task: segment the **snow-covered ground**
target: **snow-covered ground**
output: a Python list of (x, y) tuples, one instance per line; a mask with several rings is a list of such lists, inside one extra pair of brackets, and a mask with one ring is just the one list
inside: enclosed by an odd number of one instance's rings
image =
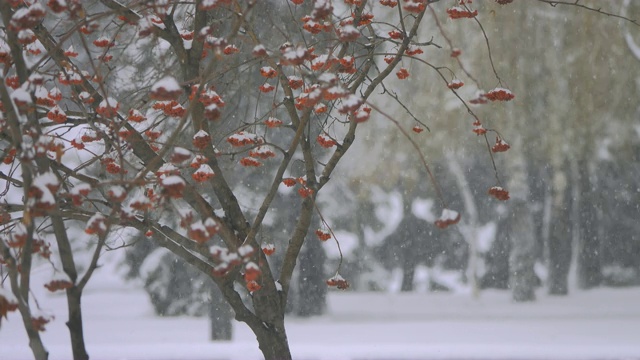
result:
[[(577, 292), (568, 297), (548, 297), (541, 294), (537, 302), (528, 304), (512, 304), (508, 292), (486, 291), (476, 301), (466, 294), (424, 293), (405, 294), (330, 292), (327, 312), (325, 316), (308, 319), (290, 318), (287, 323), (290, 342), (295, 359), (520, 359), (625, 360), (640, 359), (640, 288), (630, 289), (601, 289)], [(208, 319), (183, 317), (165, 318), (155, 317), (145, 292), (129, 286), (95, 283), (87, 292), (83, 300), (86, 339), (91, 359), (261, 359), (255, 338), (244, 324), (234, 326), (234, 340), (230, 342), (208, 342)], [(52, 359), (71, 359), (67, 329), (64, 324), (66, 316), (65, 297), (58, 295), (49, 295), (41, 301), (56, 314), (56, 320), (48, 325), (43, 337)], [(19, 315), (14, 312), (3, 322), (0, 331), (0, 360), (32, 359)]]

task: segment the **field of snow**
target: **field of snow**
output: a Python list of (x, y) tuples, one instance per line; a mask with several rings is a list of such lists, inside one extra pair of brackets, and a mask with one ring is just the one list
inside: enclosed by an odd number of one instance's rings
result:
[[(569, 359), (573, 360), (618, 359), (623, 360), (640, 359), (640, 289), (600, 289), (575, 293), (568, 297), (554, 298), (541, 295), (535, 304), (513, 304), (507, 292), (485, 291), (477, 301), (464, 294), (424, 293), (401, 294), (330, 292), (328, 312), (325, 316), (308, 319), (288, 319), (288, 334), (295, 359), (520, 359)], [(230, 342), (208, 342), (208, 323), (206, 318), (155, 318), (145, 292), (122, 285), (90, 288), (84, 297), (85, 331), (89, 352), (93, 359), (261, 359), (255, 339), (246, 326), (237, 323), (234, 329), (234, 340)], [(71, 359), (68, 336), (65, 324), (65, 297), (49, 295), (45, 305), (56, 314), (56, 320), (48, 326), (43, 337), (53, 359)], [(0, 360), (32, 359), (18, 313), (11, 313), (0, 329)]]
[[(308, 319), (290, 318), (287, 322), (287, 331), (294, 358), (302, 360), (339, 360), (343, 359), (472, 360), (511, 359), (534, 360), (640, 360), (640, 288), (622, 289), (597, 289), (590, 291), (574, 291), (569, 297), (547, 297), (540, 290), (538, 302), (525, 304), (512, 303), (508, 291), (486, 291), (476, 300), (467, 293), (364, 293), (329, 291), (327, 315)], [(90, 357), (95, 360), (175, 360), (262, 359), (255, 338), (246, 325), (237, 322), (234, 327), (234, 340), (230, 342), (208, 342), (209, 331), (207, 318), (177, 317), (160, 318), (155, 316), (146, 293), (133, 284), (125, 284), (118, 272), (117, 261), (106, 261), (109, 254), (105, 254), (105, 266), (98, 269), (85, 291), (83, 302), (86, 341)], [(66, 299), (62, 293), (51, 294), (39, 284), (47, 281), (48, 274), (36, 270), (32, 279), (34, 292), (44, 310), (55, 314), (56, 318), (42, 335), (52, 360), (71, 359), (70, 341), (66, 325)], [(20, 360), (33, 358), (18, 312), (12, 312), (0, 329), (0, 360)]]

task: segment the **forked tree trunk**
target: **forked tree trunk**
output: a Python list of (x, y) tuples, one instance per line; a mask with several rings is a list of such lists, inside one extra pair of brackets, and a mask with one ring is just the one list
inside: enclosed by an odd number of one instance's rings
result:
[(86, 350), (84, 339), (81, 305), (81, 301), (82, 291), (74, 286), (74, 287), (67, 289), (67, 301), (69, 316), (69, 318), (66, 324), (69, 330), (71, 341), (73, 357), (74, 360), (88, 360), (89, 356)]

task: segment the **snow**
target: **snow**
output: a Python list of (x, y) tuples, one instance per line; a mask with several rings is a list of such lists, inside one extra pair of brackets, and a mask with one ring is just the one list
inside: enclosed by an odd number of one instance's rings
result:
[(49, 93), (47, 89), (43, 86), (38, 86), (35, 88), (34, 95), (36, 98), (37, 99), (44, 99), (48, 98)]
[(207, 164), (201, 164), (197, 170), (196, 173), (211, 174), (215, 174), (212, 168)]
[(93, 188), (87, 183), (80, 183), (76, 185), (70, 190), (70, 193), (73, 195), (79, 195), (83, 192), (87, 192), (91, 190)]
[(275, 69), (269, 66), (265, 66), (260, 68), (260, 72), (263, 73), (268, 74), (275, 73)]
[(352, 25), (344, 25), (346, 26), (341, 27), (339, 31), (340, 31), (340, 34), (346, 37), (347, 37), (355, 35), (359, 35), (359, 31)]
[(259, 266), (255, 263), (250, 261), (245, 265), (245, 269), (251, 271), (260, 271), (260, 270)]
[(115, 109), (119, 108), (119, 104), (118, 101), (111, 97), (107, 97), (107, 98), (100, 102), (99, 107), (104, 108), (111, 107), (111, 108)]
[(79, 99), (81, 100), (85, 100), (90, 98), (91, 96), (88, 92), (84, 91), (82, 91), (82, 92), (78, 94)]
[(191, 230), (197, 231), (196, 230), (202, 231), (203, 233), (207, 233), (207, 232), (206, 228), (201, 220), (198, 220), (190, 225)]
[(248, 256), (254, 251), (253, 247), (250, 245), (247, 244), (240, 246), (237, 251), (238, 251), (238, 254), (243, 257)]
[(193, 137), (194, 139), (198, 138), (202, 138), (209, 137), (209, 134), (205, 131), (201, 129), (196, 133), (195, 133)]
[(18, 236), (27, 234), (27, 230), (25, 226), (22, 222), (20, 222), (16, 224), (16, 225), (13, 229), (13, 230), (10, 234), (14, 236)]
[(394, 191), (387, 194), (379, 188), (372, 188), (372, 201), (377, 204), (374, 211), (377, 219), (383, 223), (384, 227), (381, 231), (375, 232), (369, 227), (365, 228), (365, 241), (368, 246), (375, 246), (381, 244), (385, 238), (392, 234), (400, 223), (402, 219), (402, 195), (399, 191)]
[(55, 268), (50, 279), (52, 281), (62, 281), (72, 283), (74, 283), (64, 271), (55, 270)]
[(2, 287), (0, 287), (0, 298), (4, 298), (9, 304), (16, 304), (18, 303), (17, 299), (13, 294), (10, 289)]
[(28, 104), (32, 103), (31, 95), (24, 89), (22, 88), (18, 88), (11, 93), (11, 97), (14, 101), (15, 102), (23, 103), (24, 104)]
[(103, 214), (99, 213), (95, 213), (87, 222), (87, 227), (91, 226), (98, 225), (98, 228), (103, 232), (107, 230), (106, 223), (105, 225), (106, 218)]
[(163, 173), (165, 174), (174, 173), (180, 170), (174, 165), (170, 163), (164, 163), (157, 171), (157, 173)]
[(15, 11), (15, 12), (12, 17), (12, 19), (14, 19), (17, 21), (27, 16), (28, 16), (29, 10), (28, 8), (24, 7), (22, 7)]
[(299, 46), (294, 49), (291, 45), (284, 50), (284, 51), (282, 55), (283, 59), (287, 62), (294, 62), (305, 58), (308, 50), (305, 47)]
[(126, 191), (122, 186), (116, 185), (111, 187), (110, 187), (109, 191), (115, 199), (116, 198), (120, 198), (126, 195)]
[[(347, 231), (339, 230), (335, 230), (334, 232), (336, 240), (339, 242), (342, 253), (344, 257), (348, 257), (354, 253), (358, 249), (359, 245), (358, 238), (356, 234)], [(338, 259), (340, 256), (337, 245), (336, 245), (335, 241), (325, 241), (327, 242), (322, 242), (322, 246), (328, 258), (333, 259)], [(310, 241), (320, 241), (314, 238)]]
[(494, 222), (490, 222), (476, 229), (477, 235), (477, 250), (481, 253), (487, 253), (490, 249), (493, 242), (496, 236), (497, 230), (497, 224)]
[(412, 213), (417, 217), (423, 220), (430, 222), (434, 222), (437, 218), (435, 214), (433, 213), (433, 209), (435, 204), (434, 200), (429, 198), (425, 199), (418, 198), (413, 201), (411, 205)]
[(151, 92), (155, 92), (160, 90), (161, 89), (168, 92), (180, 91), (181, 89), (179, 84), (175, 78), (171, 76), (166, 76), (158, 81), (152, 86), (151, 91)]
[(264, 45), (260, 44), (258, 45), (257, 45), (253, 48), (252, 53), (257, 56), (265, 55), (267, 54), (267, 50)]
[(194, 216), (192, 209), (188, 208), (178, 208), (177, 211), (181, 219), (188, 219), (193, 218), (193, 214)]
[(185, 185), (185, 181), (179, 176), (177, 175), (173, 175), (165, 178), (161, 180), (161, 184), (166, 187), (177, 185)]
[(446, 209), (443, 209), (440, 219), (445, 221), (450, 220), (456, 220), (459, 215), (459, 213), (457, 211), (444, 208)]
[(328, 60), (329, 56), (327, 54), (323, 54), (316, 57), (316, 58), (312, 60), (311, 64), (315, 67), (315, 66), (322, 67)]
[(204, 225), (205, 227), (210, 228), (217, 227), (218, 225), (214, 219), (210, 217), (206, 219), (205, 218)]
[[(327, 314), (309, 319), (286, 318), (287, 333), (294, 359), (511, 359), (543, 360), (640, 359), (640, 345), (637, 332), (640, 314), (637, 302), (640, 297), (640, 288), (630, 289), (599, 289), (574, 293), (568, 297), (540, 297), (536, 303), (518, 304), (511, 302), (508, 292), (491, 291), (483, 292), (477, 301), (466, 295), (441, 293), (407, 293), (397, 294), (330, 291), (328, 295)], [(208, 342), (208, 320), (204, 318), (174, 317), (155, 317), (146, 293), (122, 284), (119, 289), (103, 290), (95, 288), (83, 297), (86, 342), (90, 356), (95, 359), (262, 359), (255, 338), (246, 325), (234, 322), (233, 342)], [(67, 317), (65, 297), (48, 294), (40, 302), (51, 308), (55, 317), (42, 335), (52, 360), (71, 358), (68, 333), (64, 323)], [(0, 358), (8, 360), (32, 358), (18, 312), (11, 312), (0, 328)]]
[(250, 133), (244, 131), (240, 131), (238, 132), (233, 134), (228, 137), (228, 139), (242, 144), (257, 143), (259, 138), (256, 134)]
[(45, 188), (49, 186), (53, 186), (56, 187), (59, 185), (58, 179), (55, 174), (51, 171), (47, 171), (47, 172), (40, 174), (34, 178), (33, 182), (33, 186), (35, 186), (41, 188)]
[(225, 217), (225, 213), (224, 209), (220, 208), (221, 209), (216, 209), (214, 210), (214, 214), (219, 218), (223, 218)]

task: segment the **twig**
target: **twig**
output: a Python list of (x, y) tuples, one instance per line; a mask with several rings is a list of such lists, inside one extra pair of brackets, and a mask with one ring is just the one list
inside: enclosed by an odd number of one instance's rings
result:
[(602, 8), (597, 8), (586, 5), (580, 4), (579, 0), (573, 1), (566, 1), (544, 0), (537, 0), (540, 2), (548, 4), (553, 7), (557, 7), (557, 5), (573, 6), (597, 13), (603, 15), (616, 18), (622, 19), (635, 25), (640, 26), (639, 20), (632, 19), (622, 15), (619, 15), (605, 11), (602, 11)]

